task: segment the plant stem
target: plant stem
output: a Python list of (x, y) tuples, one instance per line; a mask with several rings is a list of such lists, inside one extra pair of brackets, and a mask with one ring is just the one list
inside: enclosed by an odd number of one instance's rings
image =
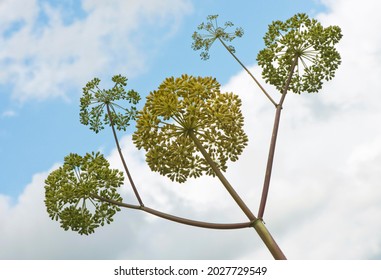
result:
[(233, 57), (241, 66), (249, 75), (260, 88), (262, 91), (275, 107), (277, 104), (267, 92), (254, 76), (248, 69), (238, 58), (228, 47), (220, 38), (218, 38), (221, 43), (225, 48)]
[(220, 170), (216, 164), (205, 149), (204, 148), (201, 143), (192, 130), (191, 129), (188, 133), (191, 138), (206, 160), (211, 167), (214, 172), (226, 189), (235, 201), (245, 214), (251, 222), (257, 219), (250, 209), (247, 206), (225, 177)]
[(115, 129), (112, 117), (110, 110), (109, 104), (106, 104), (107, 111), (111, 126), (114, 138), (117, 148), (118, 152), (120, 157), (125, 171), (127, 175), (132, 188), (135, 195), (138, 201), (140, 206), (144, 206), (143, 202), (140, 196), (133, 180), (126, 163), (120, 146), (117, 135)]
[(105, 198), (97, 195), (93, 195), (93, 197), (99, 200), (126, 208), (140, 210), (159, 217), (175, 222), (188, 225), (202, 228), (215, 229), (237, 229), (248, 228), (252, 226), (252, 222), (236, 223), (212, 223), (193, 220), (180, 217), (172, 215), (162, 212), (156, 210), (145, 206), (141, 206), (130, 204), (125, 203), (110, 199)]
[(291, 67), (290, 72), (284, 87), (282, 93), (280, 101), (276, 106), (276, 110), (273, 128), (268, 157), (265, 176), (260, 205), (258, 213), (258, 219), (262, 219), (263, 217), (268, 195), (274, 158), (276, 143), (277, 139), (282, 108), (291, 80), (293, 74), (298, 60), (297, 57), (293, 60)]
[(287, 260), (286, 256), (284, 254), (264, 224), (263, 220), (259, 219), (258, 219), (253, 222), (253, 226), (264, 243), (267, 247), (271, 253), (275, 260)]
[(262, 220), (257, 219), (255, 216), (243, 201), (222, 173), (216, 164), (202, 145), (192, 130), (191, 129), (188, 133), (191, 138), (204, 157), (215, 173), (232, 197), (252, 223), (252, 225), (271, 253), (275, 259), (280, 260), (284, 260), (287, 259), (265, 226)]

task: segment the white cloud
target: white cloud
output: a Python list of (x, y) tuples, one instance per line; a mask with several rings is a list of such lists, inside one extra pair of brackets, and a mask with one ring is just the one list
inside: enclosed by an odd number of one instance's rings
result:
[(4, 118), (8, 118), (13, 117), (17, 115), (16, 111), (9, 109), (11, 110), (6, 110), (2, 112), (1, 116)]
[[(318, 16), (324, 25), (338, 24), (342, 29), (344, 36), (339, 47), (343, 62), (334, 80), (326, 84), (321, 93), (314, 95), (288, 96), (286, 100), (277, 150), (273, 183), (266, 217), (270, 227), (280, 228), (280, 243), (285, 252), (290, 258), (305, 259), (356, 259), (381, 258), (381, 239), (378, 233), (381, 229), (381, 185), (380, 181), (381, 167), (381, 152), (380, 148), (381, 132), (378, 128), (381, 120), (380, 106), (381, 98), (379, 94), (381, 87), (378, 81), (381, 73), (381, 42), (379, 33), (376, 29), (381, 23), (376, 11), (377, 1), (366, 1), (360, 5), (357, 1), (324, 1), (330, 8), (328, 14), (322, 14)], [(264, 137), (262, 133), (270, 130), (271, 115), (260, 112), (262, 99), (257, 103), (252, 103), (258, 114), (253, 113), (253, 126), (257, 127), (254, 137), (254, 144), (267, 151)], [(240, 88), (244, 76), (238, 76), (232, 80), (231, 89)], [(245, 85), (241, 87), (241, 93), (244, 99), (250, 90)], [(263, 150), (257, 150), (253, 155), (262, 156), (260, 162), (264, 162)], [(259, 258), (262, 252), (256, 252), (246, 257)], [(356, 11), (356, 20), (353, 19), (353, 11)]]
[(380, 52), (381, 40), (381, 35), (378, 28), (381, 21), (377, 15), (377, 10), (381, 8), (381, 2), (370, 0), (363, 1), (361, 6), (357, 1), (338, 1), (324, 0), (322, 2), (329, 6), (332, 12), (319, 15), (318, 18), (327, 24), (339, 25), (342, 29), (343, 37), (339, 47), (342, 58), (342, 64), (335, 79), (342, 87), (333, 89), (343, 93), (328, 95), (326, 100), (341, 108), (353, 108), (373, 110), (378, 110), (379, 94), (376, 93), (379, 88), (378, 80), (381, 74), (381, 56)]
[[(82, 6), (86, 15), (67, 23), (64, 20), (64, 13), (60, 7), (55, 7), (35, 1), (1, 1), (0, 10), (1, 25), (0, 32), (0, 65), (3, 70), (0, 75), (0, 83), (13, 85), (12, 97), (18, 100), (23, 101), (30, 99), (44, 99), (57, 96), (66, 97), (67, 90), (73, 87), (79, 87), (95, 75), (101, 75), (107, 71), (114, 73), (122, 72), (131, 77), (137, 75), (147, 68), (147, 58), (157, 46), (158, 42), (154, 34), (156, 29), (166, 27), (167, 31), (161, 30), (161, 37), (170, 35), (177, 28), (182, 17), (191, 10), (191, 5), (187, 0), (179, 1), (170, 0), (162, 1), (116, 1), (83, 1)], [(20, 9), (21, 4), (24, 8)]]
[[(0, 230), (0, 259), (158, 259), (210, 259), (239, 258), (241, 252), (247, 252), (246, 240), (253, 240), (253, 245), (261, 243), (252, 230), (224, 231), (200, 229), (174, 223), (136, 211), (126, 209), (116, 215), (115, 222), (100, 229), (90, 236), (81, 236), (72, 232), (66, 232), (61, 229), (58, 222), (50, 220), (46, 212), (44, 204), (44, 181), (49, 172), (43, 172), (33, 176), (32, 182), (27, 186), (16, 202), (12, 202), (9, 198), (0, 195), (0, 221), (2, 226)], [(207, 178), (198, 182), (194, 181), (184, 185), (171, 184), (167, 179), (150, 172), (142, 161), (141, 154), (131, 146), (130, 137), (125, 137), (122, 142), (131, 171), (135, 174), (135, 180), (141, 191), (142, 196), (147, 206), (178, 215), (201, 220), (220, 222), (240, 222), (245, 220), (234, 204), (230, 203), (225, 192), (215, 181)], [(108, 157), (113, 167), (120, 167), (119, 160), (115, 151)], [(132, 193), (126, 184), (123, 191), (127, 202), (133, 202)], [(50, 171), (58, 167), (56, 164)]]

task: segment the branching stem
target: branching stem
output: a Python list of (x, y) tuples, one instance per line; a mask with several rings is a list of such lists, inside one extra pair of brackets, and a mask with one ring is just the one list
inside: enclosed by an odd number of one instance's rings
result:
[(222, 173), (207, 151), (205, 150), (200, 141), (192, 130), (191, 129), (188, 133), (191, 138), (208, 163), (211, 167), (214, 172), (226, 189), (235, 201), (245, 214), (251, 222), (257, 219), (250, 209), (247, 206), (238, 194), (234, 189), (226, 178)]
[(115, 129), (111, 113), (109, 104), (106, 104), (107, 111), (111, 126), (114, 138), (117, 148), (118, 152), (120, 157), (125, 171), (127, 175), (132, 188), (136, 197), (138, 201), (140, 206), (144, 206), (143, 202), (139, 194), (132, 177), (130, 173), (124, 158), (118, 139)]
[(250, 222), (242, 223), (212, 223), (193, 220), (179, 217), (162, 212), (156, 210), (148, 207), (144, 206), (131, 175), (129, 171), (119, 144), (114, 125), (113, 126), (112, 118), (110, 110), (108, 103), (106, 107), (110, 120), (111, 126), (118, 151), (124, 168), (128, 176), (131, 185), (138, 200), (140, 205), (136, 205), (120, 202), (110, 199), (105, 198), (97, 195), (93, 195), (93, 197), (99, 200), (117, 205), (122, 207), (131, 209), (140, 210), (165, 219), (184, 224), (198, 227), (214, 229), (237, 229), (250, 227), (252, 226)]
[(277, 104), (273, 99), (263, 87), (249, 70), (239, 59), (229, 48), (225, 43), (224, 41), (219, 38), (218, 38), (221, 43), (225, 48), (233, 57), (241, 66), (249, 75), (260, 88), (262, 91), (275, 107)]
[(282, 107), (289, 87), (293, 73), (297, 64), (298, 58), (296, 57), (293, 61), (291, 67), (289, 75), (284, 87), (282, 93), (280, 101), (276, 106), (276, 110), (275, 117), (272, 134), (269, 151), (264, 182), (259, 210), (258, 213), (258, 218), (263, 220), (263, 217), (268, 195), (271, 176), (274, 158), (276, 142), (277, 138), (280, 120)]
[(144, 206), (129, 204), (102, 197), (97, 195), (93, 195), (93, 197), (101, 201), (113, 204), (122, 207), (136, 210), (140, 210), (159, 217), (165, 219), (175, 222), (188, 225), (202, 228), (215, 229), (235, 229), (248, 228), (252, 226), (252, 222), (234, 223), (212, 223), (193, 220), (180, 217), (172, 215)]
[(260, 237), (267, 247), (275, 259), (280, 260), (285, 260), (286, 257), (281, 250), (270, 233), (265, 226), (262, 220), (256, 218), (255, 216), (243, 201), (222, 173), (216, 164), (202, 145), (192, 130), (191, 129), (188, 133), (191, 138), (206, 160), (229, 193), (245, 214), (251, 222), (252, 226), (257, 232)]

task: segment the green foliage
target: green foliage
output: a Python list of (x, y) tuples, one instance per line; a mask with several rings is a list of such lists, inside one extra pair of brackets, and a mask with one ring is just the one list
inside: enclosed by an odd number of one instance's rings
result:
[(284, 22), (280, 21), (275, 21), (269, 25), (268, 32), (264, 35), (265, 48), (259, 52), (257, 57), (258, 63), (263, 69), (262, 74), (265, 81), (273, 85), (280, 91), (282, 91), (290, 71), (291, 66), (294, 59), (299, 59), (290, 84), (289, 89), (296, 93), (307, 92), (317, 92), (322, 86), (323, 80), (329, 80), (333, 78), (336, 70), (341, 62), (341, 58), (334, 45), (338, 43), (342, 37), (341, 30), (338, 26), (331, 26), (324, 28), (316, 19), (311, 19), (305, 14), (297, 14)]
[[(198, 30), (204, 30), (209, 34), (200, 34), (195, 31), (192, 36), (193, 41), (192, 46), (193, 50), (198, 50), (203, 49), (200, 55), (203, 60), (207, 60), (209, 57), (209, 50), (212, 45), (215, 41), (217, 39), (221, 40), (221, 42), (230, 42), (237, 37), (242, 37), (244, 33), (243, 28), (236, 28), (234, 32), (226, 32), (226, 28), (227, 29), (235, 25), (229, 21), (224, 23), (224, 27), (219, 27), (217, 21), (218, 15), (209, 15), (207, 18), (208, 21), (206, 23), (202, 23), (198, 26)], [(235, 48), (231, 45), (227, 45), (228, 50), (233, 53), (235, 52)]]
[[(134, 120), (136, 115), (137, 110), (135, 106), (131, 106), (128, 110), (114, 102), (116, 101), (125, 100), (131, 104), (135, 105), (139, 102), (140, 98), (139, 94), (133, 90), (126, 92), (124, 88), (127, 84), (127, 78), (120, 75), (115, 75), (111, 80), (116, 84), (109, 90), (100, 89), (99, 87), (100, 79), (96, 78), (87, 83), (83, 90), (83, 94), (80, 100), (80, 122), (85, 125), (90, 125), (90, 129), (97, 133), (104, 128), (104, 124), (111, 124), (115, 125), (118, 130), (125, 130), (129, 125), (130, 120)], [(109, 109), (111, 117), (107, 114)], [(110, 121), (111, 118), (112, 123)]]
[(173, 181), (184, 182), (189, 177), (199, 177), (204, 173), (214, 176), (214, 172), (199, 152), (194, 142), (189, 136), (190, 131), (194, 133), (220, 169), (225, 172), (227, 160), (235, 161), (242, 152), (248, 141), (247, 137), (243, 130), (243, 117), (240, 109), (241, 101), (238, 96), (232, 93), (221, 93), (219, 83), (213, 77), (196, 77), (184, 75), (178, 78), (166, 78), (157, 90), (150, 93), (147, 97), (145, 107), (137, 114), (137, 129), (133, 136), (133, 141), (139, 149), (144, 148), (146, 152), (146, 161), (152, 170), (167, 176)]
[(65, 157), (63, 166), (50, 173), (45, 182), (45, 204), (50, 218), (54, 220), (60, 220), (61, 226), (66, 230), (70, 229), (79, 233), (87, 235), (93, 233), (95, 228), (108, 224), (113, 221), (113, 217), (116, 212), (120, 210), (118, 206), (98, 201), (93, 197), (96, 195), (121, 202), (123, 200), (117, 192), (117, 188), (121, 186), (124, 180), (123, 173), (115, 169), (110, 169), (108, 161), (101, 154), (93, 152), (82, 157), (77, 154), (71, 154)]

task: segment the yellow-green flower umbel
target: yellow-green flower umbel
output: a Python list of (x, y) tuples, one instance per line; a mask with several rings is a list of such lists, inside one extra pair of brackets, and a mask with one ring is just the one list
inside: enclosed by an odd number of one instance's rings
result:
[(265, 81), (275, 86), (282, 93), (294, 59), (298, 60), (294, 71), (288, 89), (296, 93), (307, 92), (317, 92), (321, 89), (323, 81), (332, 79), (341, 61), (340, 55), (334, 46), (339, 42), (342, 37), (341, 30), (338, 26), (331, 26), (324, 28), (316, 19), (311, 19), (305, 14), (297, 14), (284, 22), (280, 21), (275, 21), (269, 25), (268, 31), (264, 37), (265, 48), (259, 52), (257, 58), (258, 64), (263, 68), (262, 75)]
[(115, 169), (110, 169), (108, 161), (99, 153), (87, 154), (83, 157), (77, 154), (71, 154), (65, 157), (63, 166), (62, 166), (50, 173), (45, 182), (45, 203), (50, 219), (59, 220), (62, 228), (66, 230), (70, 229), (79, 233), (87, 235), (93, 233), (96, 228), (105, 224), (113, 221), (113, 217), (120, 208), (116, 205), (98, 201), (94, 196), (99, 196), (120, 202), (123, 200), (116, 190), (123, 184), (124, 178), (122, 172)]
[(133, 136), (133, 141), (139, 149), (144, 148), (146, 152), (146, 161), (152, 170), (167, 176), (173, 181), (184, 182), (190, 177), (198, 177), (204, 174), (215, 175), (209, 164), (202, 156), (190, 134), (194, 135), (199, 141), (219, 168), (224, 172), (227, 168), (227, 160), (236, 161), (247, 144), (248, 139), (243, 129), (244, 119), (240, 109), (241, 101), (238, 96), (232, 93), (221, 93), (219, 83), (213, 77), (196, 77), (184, 75), (178, 78), (173, 77), (165, 79), (158, 89), (148, 95), (144, 108), (137, 115), (137, 129)]

